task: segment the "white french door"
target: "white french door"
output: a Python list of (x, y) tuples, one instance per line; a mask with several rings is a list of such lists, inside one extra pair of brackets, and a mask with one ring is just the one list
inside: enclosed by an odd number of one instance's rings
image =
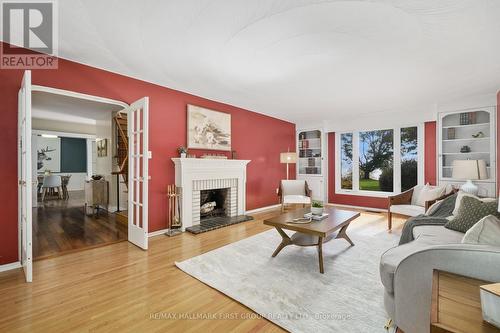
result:
[(149, 101), (148, 97), (145, 97), (131, 104), (127, 110), (128, 120), (128, 142), (129, 146), (128, 155), (128, 240), (132, 243), (145, 250), (148, 250), (148, 184), (149, 180), (148, 163), (149, 154), (148, 135), (148, 107)]
[(32, 139), (31, 116), (31, 71), (25, 71), (18, 97), (18, 159), (18, 216), (20, 249), (19, 258), (25, 273), (27, 283), (32, 281), (33, 276), (32, 269), (32, 170), (31, 137)]

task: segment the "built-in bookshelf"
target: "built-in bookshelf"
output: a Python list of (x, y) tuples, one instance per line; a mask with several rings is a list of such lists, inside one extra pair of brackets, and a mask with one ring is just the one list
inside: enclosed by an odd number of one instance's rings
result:
[(494, 196), (496, 189), (496, 176), (495, 125), (495, 107), (486, 107), (474, 109), (440, 113), (438, 124), (439, 146), (439, 184), (448, 183), (459, 187), (463, 180), (453, 178), (453, 162), (456, 160), (484, 160), (487, 168), (488, 178), (476, 181), (483, 191), (483, 195)]
[(298, 175), (322, 175), (322, 142), (321, 131), (317, 130), (312, 131), (307, 131), (299, 132), (298, 137), (298, 149), (299, 153), (298, 160)]

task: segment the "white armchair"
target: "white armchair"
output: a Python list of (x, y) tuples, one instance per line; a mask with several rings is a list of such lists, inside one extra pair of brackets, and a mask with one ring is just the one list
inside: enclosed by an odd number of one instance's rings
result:
[(298, 204), (307, 205), (311, 204), (311, 191), (308, 186), (307, 182), (304, 180), (281, 180), (278, 192), (278, 196), (280, 200), (282, 213), (287, 204)]

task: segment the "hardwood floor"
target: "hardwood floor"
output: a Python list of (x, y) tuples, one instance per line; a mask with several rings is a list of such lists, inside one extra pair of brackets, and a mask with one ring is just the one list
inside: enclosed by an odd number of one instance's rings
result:
[(44, 203), (38, 202), (38, 207), (33, 208), (33, 257), (37, 260), (53, 256), (109, 244), (125, 240), (127, 239), (127, 226), (116, 221), (114, 213), (106, 214), (105, 210), (100, 212), (98, 217), (89, 216), (85, 215), (83, 210), (84, 202), (84, 191), (71, 191), (68, 200), (46, 200)]
[[(270, 229), (262, 223), (262, 219), (279, 214), (279, 210), (254, 215), (256, 220), (204, 233), (196, 236), (186, 233), (170, 238), (162, 235), (150, 238), (150, 249), (146, 252), (125, 241), (108, 246), (34, 262), (34, 283), (25, 284), (22, 269), (0, 273), (0, 332), (24, 332), (28, 331), (47, 332), (201, 332), (284, 332), (281, 328), (270, 322), (257, 316), (254, 312), (216, 290), (209, 287), (176, 268), (175, 263)], [(363, 228), (369, 233), (385, 232), (387, 221), (385, 214), (363, 213), (359, 219), (351, 223), (351, 228)], [(400, 219), (395, 219), (394, 233), (400, 231)]]

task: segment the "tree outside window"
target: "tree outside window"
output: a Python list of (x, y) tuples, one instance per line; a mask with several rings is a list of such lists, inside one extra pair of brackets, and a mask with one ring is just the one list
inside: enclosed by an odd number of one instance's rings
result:
[(340, 145), (341, 151), (341, 189), (353, 189), (352, 176), (353, 167), (352, 163), (353, 159), (353, 133), (345, 133), (340, 135), (341, 141)]
[(359, 134), (359, 189), (362, 190), (374, 191), (393, 192), (393, 161), (394, 139), (394, 134), (391, 128), (386, 130), (380, 130), (361, 132)]
[(407, 127), (401, 129), (401, 191), (405, 191), (417, 185), (418, 181), (418, 132), (417, 127)]

